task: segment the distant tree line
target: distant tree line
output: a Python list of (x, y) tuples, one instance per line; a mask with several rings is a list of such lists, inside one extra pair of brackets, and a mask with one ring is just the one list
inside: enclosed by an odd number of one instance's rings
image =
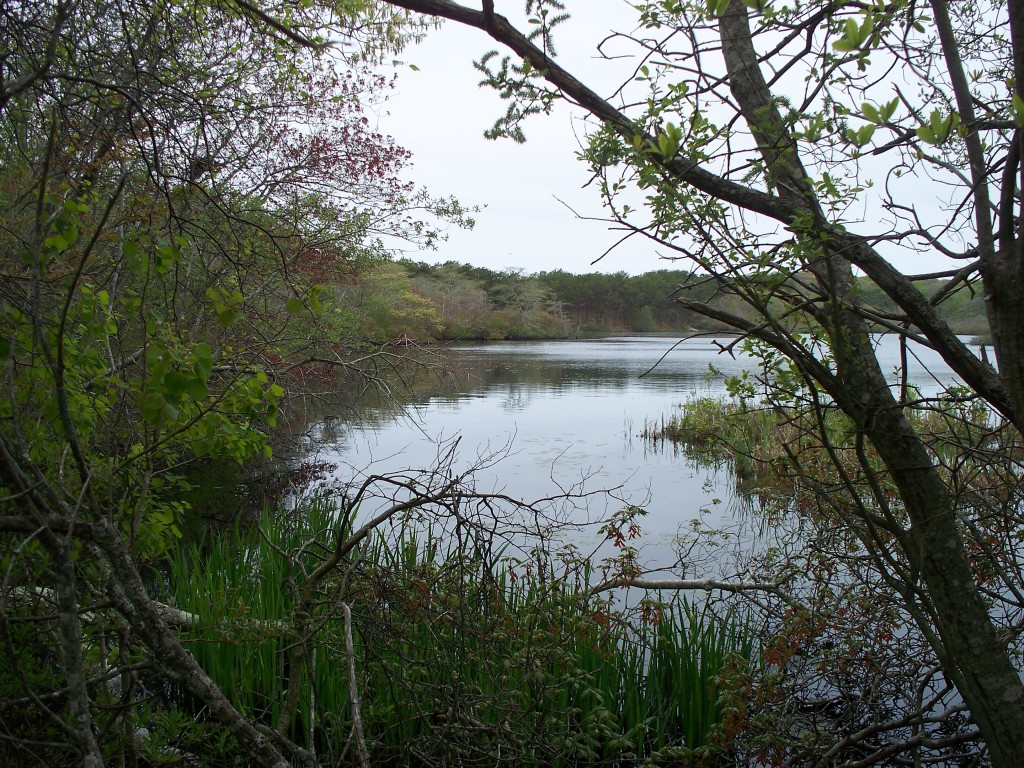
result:
[[(719, 291), (700, 275), (683, 270), (664, 269), (633, 276), (625, 272), (574, 274), (560, 269), (530, 274), (521, 269), (496, 270), (452, 261), (434, 265), (406, 259), (372, 265), (355, 276), (351, 285), (338, 285), (338, 304), (367, 335), (383, 341), (405, 336), (417, 339), (505, 339), (568, 338), (614, 332), (684, 332), (694, 330), (726, 330), (712, 320), (680, 306), (674, 299), (678, 297), (715, 306), (733, 313), (750, 312), (737, 296)], [(943, 298), (939, 308), (956, 332), (967, 334), (981, 333), (985, 322), (983, 303), (977, 292), (961, 290)], [(875, 287), (861, 280), (865, 302), (875, 306), (881, 319), (892, 310), (891, 302)], [(933, 296), (941, 293), (946, 281), (935, 280), (927, 287)]]

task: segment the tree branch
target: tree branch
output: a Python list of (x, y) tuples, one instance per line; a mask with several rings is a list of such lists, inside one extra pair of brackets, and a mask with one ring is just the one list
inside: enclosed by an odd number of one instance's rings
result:
[[(652, 142), (657, 146), (657, 137), (645, 132), (632, 120), (552, 60), (542, 49), (537, 47), (502, 15), (496, 13), (491, 19), (486, 11), (479, 11), (444, 0), (388, 0), (391, 4), (414, 11), (455, 21), (482, 30), (495, 40), (530, 62), (543, 76), (567, 98), (610, 126), (630, 143), (639, 135), (643, 143)], [(673, 177), (701, 191), (748, 210), (788, 223), (799, 211), (790, 203), (776, 196), (716, 175), (694, 162), (678, 156), (671, 158), (658, 158), (657, 162)]]
[(789, 600), (781, 589), (780, 584), (772, 582), (732, 582), (709, 579), (654, 580), (642, 578), (633, 578), (623, 577), (604, 582), (589, 590), (592, 595), (619, 588), (635, 588), (651, 590), (700, 591), (721, 591), (734, 593), (753, 592), (766, 592)]

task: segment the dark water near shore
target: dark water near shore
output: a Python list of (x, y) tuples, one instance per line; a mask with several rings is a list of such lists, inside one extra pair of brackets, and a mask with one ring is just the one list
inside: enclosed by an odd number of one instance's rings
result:
[[(627, 502), (645, 507), (640, 563), (669, 568), (676, 560), (671, 544), (679, 531), (704, 511), (712, 524), (733, 520), (742, 506), (735, 498), (726, 469), (701, 466), (675, 450), (654, 450), (639, 436), (646, 423), (657, 422), (690, 398), (725, 395), (724, 378), (754, 367), (751, 360), (719, 353), (728, 339), (693, 339), (680, 343), (671, 338), (619, 337), (588, 341), (504, 342), (463, 345), (452, 349), (453, 374), (437, 381), (436, 388), (409, 404), (404, 415), (382, 410), (356, 425), (327, 421), (311, 429), (308, 447), (317, 460), (336, 464), (335, 478), (343, 482), (362, 475), (430, 466), (452, 440), (459, 439), (456, 468), (466, 468), (487, 457), (487, 466), (477, 473), (478, 488), (525, 499), (550, 497), (567, 488), (614, 489), (613, 496), (592, 496), (585, 504), (559, 513), (575, 524), (603, 519)], [(909, 378), (926, 394), (934, 394), (953, 380), (950, 370), (929, 350), (918, 350), (908, 365)], [(895, 338), (879, 338), (883, 369), (895, 372), (900, 364)], [(595, 526), (571, 533), (572, 541), (586, 553), (603, 539)]]

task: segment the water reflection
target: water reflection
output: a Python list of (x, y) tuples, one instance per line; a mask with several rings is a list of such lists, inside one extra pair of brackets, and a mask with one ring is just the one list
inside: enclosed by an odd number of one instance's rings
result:
[[(646, 422), (658, 419), (691, 396), (721, 393), (721, 377), (708, 378), (708, 362), (714, 360), (738, 373), (741, 363), (717, 358), (711, 342), (690, 342), (687, 349), (676, 349), (654, 372), (644, 375), (672, 346), (675, 340), (626, 338), (583, 342), (503, 343), (460, 346), (454, 350), (451, 374), (436, 381), (431, 391), (413, 399), (403, 415), (386, 408), (368, 414), (359, 422), (325, 419), (310, 432), (309, 449), (316, 451), (316, 459), (338, 464), (337, 481), (344, 481), (365, 472), (383, 472), (429, 466), (443, 441), (459, 435), (463, 467), (508, 444), (508, 454), (495, 466), (482, 470), (476, 481), (481, 488), (529, 500), (551, 496), (565, 488), (583, 483), (587, 488), (616, 488), (616, 498), (593, 497), (587, 510), (576, 510), (572, 522), (583, 525), (606, 518), (627, 501), (647, 508), (643, 557), (646, 564), (672, 562), (672, 541), (678, 530), (706, 506), (721, 507), (715, 500), (730, 498), (718, 471), (701, 468), (677, 453), (654, 451), (637, 437)], [(594, 526), (575, 532), (573, 541), (583, 552), (597, 547), (603, 539)]]
[[(699, 338), (679, 343), (676, 339), (626, 337), (577, 342), (506, 342), (455, 346), (450, 374), (440, 378), (401, 414), (392, 407), (372, 412), (357, 424), (327, 419), (312, 432), (308, 447), (319, 459), (338, 464), (337, 479), (342, 482), (365, 472), (383, 472), (429, 466), (444, 441), (459, 435), (463, 466), (508, 444), (507, 457), (478, 475), (479, 487), (523, 499), (545, 498), (573, 485), (618, 489), (616, 498), (596, 499), (572, 521), (582, 524), (607, 517), (625, 501), (645, 507), (641, 560), (647, 566), (672, 566), (679, 558), (672, 545), (678, 531), (700, 517), (709, 525), (734, 525), (740, 506), (725, 467), (703, 467), (677, 450), (656, 448), (637, 438), (645, 424), (657, 421), (689, 398), (724, 395), (724, 378), (754, 367), (751, 360), (720, 353), (730, 340)], [(911, 358), (910, 377), (935, 391), (951, 374), (926, 350)], [(585, 552), (601, 543), (601, 537), (593, 526), (573, 534), (573, 542)], [(881, 351), (893, 359), (883, 366), (892, 371), (899, 362), (897, 347)]]

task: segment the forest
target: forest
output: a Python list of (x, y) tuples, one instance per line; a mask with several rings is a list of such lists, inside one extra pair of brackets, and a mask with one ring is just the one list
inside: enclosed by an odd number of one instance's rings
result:
[[(457, 263), (430, 264), (402, 259), (369, 265), (348, 286), (338, 288), (334, 303), (349, 310), (367, 335), (382, 342), (404, 337), (421, 341), (574, 338), (613, 333), (686, 333), (696, 331), (730, 331), (729, 325), (678, 305), (676, 297), (753, 317), (740, 300), (716, 290), (714, 284), (697, 273), (665, 269), (632, 276), (625, 272), (574, 274), (559, 270), (529, 274), (514, 268), (499, 271)], [(965, 291), (954, 293), (939, 306), (942, 315), (956, 333), (988, 339), (982, 296)], [(868, 280), (861, 280), (865, 302), (889, 312), (895, 308), (891, 301)], [(947, 280), (935, 279), (921, 286), (928, 295), (940, 294)]]

